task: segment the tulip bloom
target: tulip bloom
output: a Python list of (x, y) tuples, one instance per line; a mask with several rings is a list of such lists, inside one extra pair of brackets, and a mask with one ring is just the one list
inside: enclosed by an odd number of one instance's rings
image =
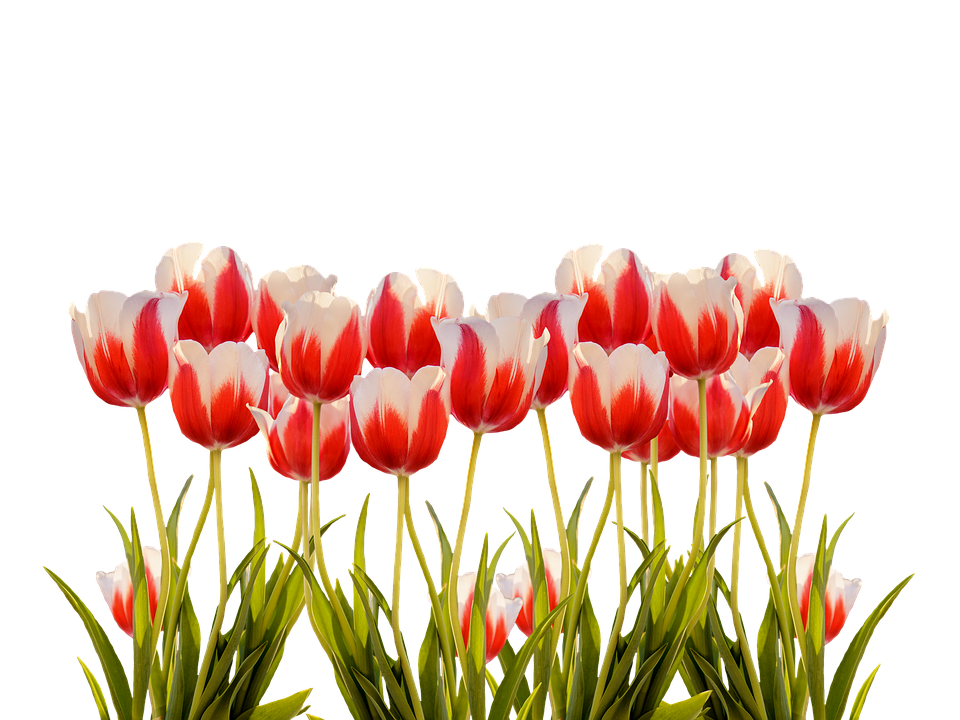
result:
[(254, 294), (252, 278), (248, 267), (233, 250), (227, 247), (219, 247), (210, 251), (197, 266), (202, 248), (201, 243), (188, 243), (165, 252), (156, 270), (155, 279), (157, 291), (176, 293), (188, 292), (189, 296), (179, 320), (179, 340), (196, 340), (209, 352), (218, 345), (226, 341), (244, 342), (251, 334), (251, 307)]
[(651, 309), (653, 297), (653, 276), (632, 251), (624, 249), (613, 251), (602, 263), (599, 276), (594, 273), (603, 248), (598, 245), (588, 245), (566, 254), (557, 269), (555, 279), (556, 291), (561, 294), (588, 295), (579, 323), (579, 341), (593, 342), (601, 346), (608, 354), (621, 345), (642, 343), (651, 331)]
[[(679, 454), (680, 449), (672, 435), (669, 422), (665, 422), (657, 438), (657, 447), (658, 463), (666, 462)], [(623, 452), (623, 457), (635, 462), (647, 463), (651, 461), (651, 439), (643, 444), (637, 445)]]
[[(491, 585), (485, 616), (486, 662), (488, 663), (496, 657), (502, 648), (519, 615), (523, 602), (518, 596), (507, 600), (495, 585)], [(469, 643), (472, 607), (476, 583), (476, 572), (471, 572), (459, 576), (457, 587), (459, 619), (464, 645), (468, 647)]]
[(657, 287), (652, 324), (658, 345), (665, 354), (674, 373), (692, 379), (705, 378), (725, 372), (732, 366), (738, 352), (743, 324), (743, 312), (735, 294), (736, 278), (723, 279), (710, 268), (689, 270), (686, 274), (674, 273), (663, 277)]
[(612, 453), (621, 452), (648, 441), (659, 434), (667, 417), (669, 391), (666, 360), (662, 352), (655, 355), (645, 346), (629, 344), (618, 348), (608, 357), (599, 345), (588, 342), (574, 345), (569, 373), (570, 398), (574, 415), (583, 436), (589, 441)]
[(279, 373), (269, 373), (269, 377), (268, 384), (269, 388), (266, 409), (271, 418), (275, 420), (290, 394), (283, 383)]
[(725, 256), (716, 270), (725, 279), (732, 277), (737, 279), (735, 294), (743, 309), (743, 332), (739, 351), (750, 360), (761, 347), (779, 347), (780, 329), (771, 306), (783, 300), (800, 298), (802, 291), (802, 278), (791, 257), (767, 250), (758, 250), (755, 254), (760, 270), (746, 257), (735, 253)]
[[(118, 625), (129, 636), (133, 637), (133, 593), (132, 580), (128, 563), (126, 559), (110, 572), (97, 571), (96, 578), (104, 598)], [(155, 618), (161, 583), (162, 556), (159, 550), (148, 546), (142, 548), (151, 622)]]
[(786, 358), (778, 348), (764, 346), (748, 361), (744, 355), (739, 355), (730, 372), (744, 397), (752, 389), (769, 382), (769, 386), (752, 417), (746, 441), (734, 454), (739, 457), (748, 457), (770, 446), (777, 438), (785, 416), (789, 394), (789, 381)]
[(459, 422), (476, 433), (497, 432), (511, 429), (523, 420), (539, 387), (547, 356), (542, 351), (549, 338), (548, 332), (535, 339), (531, 323), (516, 317), (504, 317), (491, 322), (475, 317), (442, 320), (432, 319), (441, 347), (441, 364), (450, 377), (452, 413)]
[(266, 352), (272, 371), (279, 372), (279, 365), (276, 348), (276, 338), (279, 327), (283, 319), (283, 303), (295, 303), (304, 293), (312, 291), (325, 292), (332, 294), (338, 278), (334, 274), (326, 277), (310, 266), (305, 265), (289, 268), (285, 272), (271, 271), (261, 278), (253, 301), (251, 323), (258, 347)]
[(510, 293), (502, 293), (489, 299), (484, 317), (490, 322), (502, 317), (517, 316), (532, 323), (535, 336), (541, 336), (546, 329), (550, 335), (546, 348), (546, 360), (540, 384), (532, 402), (533, 409), (545, 408), (567, 393), (568, 385), (570, 354), (578, 339), (578, 325), (586, 300), (585, 296), (542, 293), (528, 300), (524, 296)]
[(350, 389), (351, 434), (355, 448), (362, 461), (383, 472), (407, 477), (436, 461), (446, 435), (451, 409), (450, 384), (447, 374), (440, 367), (428, 366), (417, 371), (411, 379), (395, 368), (372, 369), (365, 377), (356, 377)]
[[(313, 404), (290, 395), (275, 418), (266, 411), (256, 407), (248, 407), (261, 432), (267, 440), (267, 453), (271, 466), (280, 474), (297, 481), (309, 483), (312, 477)], [(338, 401), (323, 404), (321, 408), (320, 425), (319, 480), (331, 479), (341, 471), (349, 455), (350, 443), (348, 400), (344, 398)]]
[(877, 318), (872, 320), (868, 302), (852, 298), (841, 299), (829, 304), (813, 298), (781, 302), (774, 310), (781, 332), (781, 347), (789, 358), (790, 394), (799, 404), (817, 415), (840, 413), (853, 409), (864, 399), (879, 365), (885, 341), (888, 316), (885, 311)]
[(72, 331), (77, 353), (91, 387), (97, 396), (109, 404), (120, 406), (143, 407), (161, 395), (167, 387), (170, 348), (177, 339), (177, 324), (187, 296), (144, 291), (128, 297), (120, 293), (104, 291), (90, 295), (84, 314), (71, 304)]
[[(749, 436), (751, 419), (759, 406), (769, 386), (768, 381), (752, 388), (745, 394), (741, 391), (730, 372), (711, 377), (706, 381), (707, 421), (707, 454), (711, 459), (735, 453), (743, 446)], [(675, 375), (671, 380), (669, 421), (672, 433), (681, 450), (687, 454), (696, 457), (700, 456), (699, 398), (697, 382)]]
[[(839, 571), (831, 567), (825, 586), (825, 642), (829, 642), (839, 634), (858, 595), (862, 584), (860, 579), (846, 580)], [(805, 631), (808, 623), (809, 598), (813, 580), (815, 557), (812, 553), (798, 557), (796, 566), (797, 574), (798, 596), (801, 615)]]
[[(508, 599), (518, 598), (522, 600), (522, 606), (516, 618), (516, 625), (528, 638), (534, 630), (533, 621), (533, 609), (534, 603), (532, 582), (527, 562), (517, 567), (513, 574), (507, 575), (500, 573), (496, 575), (496, 582), (504, 597)], [(559, 600), (561, 584), (562, 560), (560, 553), (549, 549), (543, 549), (543, 557), (549, 607), (550, 612), (555, 608)]]
[(411, 377), (422, 367), (440, 364), (440, 346), (431, 324), (433, 318), (460, 317), (463, 312), (463, 297), (458, 285), (451, 276), (428, 269), (420, 269), (415, 272), (423, 290), (423, 299), (419, 296), (416, 285), (406, 276), (400, 273), (391, 273), (384, 277), (368, 299), (365, 323), (368, 338), (367, 359), (376, 368), (393, 367)]
[(284, 304), (285, 317), (278, 330), (276, 341), (281, 377), (291, 394), (311, 402), (331, 402), (346, 396), (354, 377), (360, 372), (367, 345), (366, 336), (357, 304), (348, 298), (327, 293), (311, 291), (300, 297), (295, 304)]
[(268, 360), (262, 350), (254, 351), (248, 344), (228, 342), (220, 344), (208, 354), (198, 342), (188, 340), (176, 342), (171, 353), (169, 384), (173, 411), (182, 432), (187, 438), (211, 451), (226, 449), (244, 443), (257, 433), (257, 425), (247, 408), (248, 404), (265, 409), (269, 394), (267, 379)]

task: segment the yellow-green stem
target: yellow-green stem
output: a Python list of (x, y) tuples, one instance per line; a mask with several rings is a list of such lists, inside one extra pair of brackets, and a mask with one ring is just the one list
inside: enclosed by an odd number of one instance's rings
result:
[(395, 552), (393, 580), (392, 611), (392, 626), (397, 653), (413, 704), (413, 709), (417, 720), (424, 720), (423, 712), (415, 682), (415, 677), (411, 669), (403, 641), (400, 626), (400, 590), (403, 528), (409, 482), (408, 476), (398, 475), (398, 491)]
[(154, 508), (160, 543), (162, 563), (161, 584), (151, 635), (151, 658), (158, 644), (172, 577), (172, 569), (166, 527), (157, 485), (147, 422), (144, 407), (137, 407), (138, 417), (141, 429), (147, 468), (148, 479)]
[[(710, 486), (711, 498), (710, 507), (709, 535), (711, 541), (716, 534), (717, 514), (718, 486), (718, 470), (717, 472), (718, 461), (716, 457), (710, 457)], [(715, 555), (710, 558), (708, 565), (708, 578), (710, 590), (709, 595), (712, 596), (715, 584), (715, 576), (714, 572), (715, 564)]]
[[(286, 580), (291, 572), (295, 561), (292, 554), (289, 553), (276, 583), (265, 607), (264, 618), (265, 624), (269, 625), (271, 620)], [(297, 516), (295, 528), (294, 537), (290, 547), (296, 552), (303, 533), (303, 519), (300, 507), (298, 501)], [(305, 487), (303, 483), (298, 483), (301, 487)]]
[(466, 659), (466, 650), (459, 619), (459, 605), (457, 593), (457, 584), (459, 567), (467, 521), (471, 502), (474, 477), (482, 433), (476, 432), (474, 436), (466, 481), (460, 521), (453, 554), (448, 582), (448, 606), (452, 632), (459, 659), (463, 676), (467, 676)]
[(648, 463), (641, 462), (641, 519), (642, 539), (649, 549), (648, 512), (648, 500), (647, 498), (648, 492), (647, 488), (648, 484), (647, 471), (648, 473)]
[(353, 631), (348, 622), (340, 601), (330, 580), (325, 563), (320, 530), (319, 493), (320, 430), (321, 403), (314, 401), (313, 406), (312, 476), (311, 481), (311, 524), (314, 535), (314, 542), (317, 567), (321, 577), (322, 584), (341, 626), (343, 637), (351, 656), (355, 658), (357, 654)]
[(809, 438), (800, 497), (787, 562), (787, 592), (796, 634), (805, 668), (808, 668), (805, 632), (799, 605), (796, 572), (796, 562), (803, 516), (809, 487), (815, 443), (821, 415), (814, 412), (812, 419), (811, 429)]

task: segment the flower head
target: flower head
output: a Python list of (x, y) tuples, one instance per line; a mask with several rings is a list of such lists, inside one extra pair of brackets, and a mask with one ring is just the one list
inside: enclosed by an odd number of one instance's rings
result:
[[(508, 599), (517, 598), (521, 599), (523, 604), (516, 618), (516, 625), (528, 638), (533, 631), (533, 609), (534, 603), (532, 582), (528, 564), (525, 562), (516, 568), (515, 572), (509, 575), (498, 573), (496, 577), (496, 582), (504, 597)], [(549, 608), (552, 612), (558, 603), (561, 587), (562, 557), (557, 551), (549, 549), (542, 549)]]
[[(485, 614), (486, 662), (488, 663), (498, 655), (515, 623), (523, 603), (519, 597), (505, 599), (503, 595), (495, 586), (491, 586)], [(459, 619), (465, 647), (469, 647), (472, 608), (476, 583), (476, 573), (470, 572), (459, 576), (457, 586)]]
[[(96, 578), (104, 598), (118, 625), (129, 636), (133, 637), (133, 593), (132, 580), (128, 562), (125, 560), (116, 566), (115, 570), (108, 573), (97, 571)], [(162, 558), (160, 551), (152, 547), (146, 546), (142, 548), (151, 622), (154, 620), (161, 586)]]
[[(846, 580), (839, 571), (831, 567), (825, 586), (824, 610), (825, 632), (825, 642), (829, 642), (839, 634), (858, 595), (862, 583), (860, 579)], [(809, 602), (814, 572), (815, 558), (814, 554), (804, 554), (797, 558), (796, 570), (800, 610), (805, 630), (808, 622)]]

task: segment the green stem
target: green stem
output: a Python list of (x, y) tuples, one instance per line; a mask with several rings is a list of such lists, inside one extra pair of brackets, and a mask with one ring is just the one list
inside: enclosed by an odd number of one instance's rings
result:
[[(710, 457), (710, 489), (711, 495), (709, 529), (709, 534), (711, 541), (716, 534), (717, 514), (718, 486), (718, 459), (715, 457)], [(709, 596), (712, 597), (714, 592), (715, 582), (714, 567), (715, 569), (715, 555), (710, 558), (708, 565), (708, 580), (710, 589)]]
[(457, 595), (457, 584), (459, 567), (467, 521), (471, 502), (474, 477), (482, 433), (476, 432), (472, 446), (465, 488), (460, 521), (448, 581), (448, 606), (452, 632), (459, 659), (463, 676), (467, 677), (466, 656), (466, 649), (459, 620), (459, 599)]
[(151, 658), (158, 644), (163, 622), (171, 581), (171, 562), (166, 527), (157, 485), (147, 422), (144, 407), (137, 407), (138, 417), (141, 429), (147, 467), (148, 479), (153, 502), (161, 550), (162, 563), (161, 586), (152, 627), (151, 644)]
[[(560, 546), (561, 562), (561, 583), (558, 603), (567, 597), (570, 591), (571, 572), (568, 540), (556, 480), (552, 452), (544, 408), (537, 408), (537, 414), (541, 430), (547, 473), (547, 477), (552, 499)], [(552, 650), (549, 656), (551, 664), (556, 655), (564, 619), (564, 612), (562, 608), (553, 625), (554, 630), (552, 636)], [(551, 685), (551, 701), (554, 708), (560, 707), (559, 699), (554, 698)]]
[(648, 463), (641, 462), (641, 519), (642, 539), (649, 549), (648, 514), (648, 480), (647, 476), (648, 468)]
[(394, 564), (392, 606), (392, 626), (398, 658), (411, 696), (414, 712), (417, 720), (424, 720), (423, 712), (415, 682), (415, 678), (410, 665), (405, 648), (400, 627), (400, 588), (402, 549), (404, 518), (408, 494), (409, 480), (407, 476), (398, 475), (398, 492), (395, 553)]
[[(270, 623), (284, 585), (292, 570), (295, 561), (292, 554), (288, 554), (287, 558), (276, 583), (266, 605), (263, 617), (266, 625)], [(293, 540), (290, 546), (295, 552), (300, 542), (303, 531), (303, 519), (299, 504), (298, 505), (298, 511)], [(302, 483), (298, 483), (301, 488), (306, 486)]]
[(357, 657), (356, 645), (354, 639), (353, 631), (348, 622), (341, 604), (329, 577), (325, 563), (320, 530), (319, 493), (320, 428), (321, 403), (314, 401), (313, 406), (312, 476), (311, 481), (311, 524), (313, 529), (316, 560), (324, 590), (327, 594), (340, 623), (344, 640), (352, 657)]
[(810, 432), (800, 497), (791, 542), (787, 563), (787, 592), (797, 638), (805, 668), (809, 668), (805, 637), (805, 631), (800, 610), (797, 586), (796, 569), (797, 554), (802, 523), (806, 500), (809, 488), (816, 437), (821, 417), (821, 414), (814, 413)]

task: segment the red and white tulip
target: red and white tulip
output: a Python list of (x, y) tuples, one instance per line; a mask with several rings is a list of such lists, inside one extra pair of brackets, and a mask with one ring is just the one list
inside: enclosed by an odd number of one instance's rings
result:
[(257, 433), (257, 425), (247, 408), (248, 404), (265, 409), (269, 395), (268, 362), (263, 350), (254, 350), (245, 343), (224, 342), (208, 353), (197, 341), (177, 341), (171, 352), (169, 383), (173, 411), (182, 432), (187, 438), (211, 451), (226, 449), (244, 443)]
[(279, 373), (270, 372), (268, 382), (268, 397), (266, 409), (272, 418), (276, 418), (290, 394), (283, 382)]
[(744, 396), (752, 389), (769, 382), (769, 385), (752, 417), (746, 441), (734, 454), (740, 457), (748, 457), (768, 447), (776, 440), (785, 417), (789, 392), (788, 366), (785, 355), (778, 347), (763, 347), (748, 361), (744, 355), (739, 355), (730, 372)]
[(251, 312), (254, 293), (252, 277), (249, 268), (231, 248), (221, 246), (212, 250), (198, 263), (202, 249), (201, 243), (189, 243), (166, 251), (156, 269), (155, 279), (157, 291), (175, 293), (189, 292), (189, 296), (179, 320), (179, 339), (198, 341), (208, 352), (223, 342), (243, 342), (252, 333)]
[(872, 319), (868, 302), (854, 298), (839, 299), (829, 304), (812, 298), (781, 302), (774, 309), (781, 332), (781, 347), (789, 358), (790, 394), (800, 405), (816, 414), (831, 414), (849, 411), (861, 403), (871, 384), (880, 362), (885, 342), (888, 316), (885, 310), (878, 318)]
[(621, 452), (646, 442), (658, 435), (667, 417), (669, 392), (667, 363), (663, 353), (653, 354), (646, 346), (630, 344), (620, 346), (608, 356), (600, 346), (591, 342), (582, 342), (574, 346), (569, 371), (570, 396), (573, 413), (583, 436), (592, 443), (610, 452)]
[(558, 294), (588, 295), (579, 323), (579, 341), (598, 343), (607, 353), (624, 344), (642, 344), (651, 331), (651, 315), (654, 285), (653, 276), (632, 251), (625, 249), (616, 250), (609, 254), (600, 267), (600, 273), (596, 275), (596, 266), (603, 250), (600, 245), (588, 245), (566, 254), (556, 271), (555, 284)]
[[(825, 585), (825, 642), (829, 643), (840, 633), (858, 595), (862, 584), (860, 579), (846, 580), (839, 571), (831, 567)], [(797, 558), (796, 564), (798, 597), (801, 615), (805, 630), (808, 623), (809, 599), (812, 586), (815, 562), (815, 555), (805, 554)]]
[[(672, 435), (669, 422), (665, 422), (660, 432), (657, 436), (657, 454), (658, 464), (668, 461), (680, 453), (680, 449)], [(649, 463), (651, 459), (651, 439), (644, 443), (633, 447), (623, 453), (623, 457), (635, 462)]]
[(421, 298), (416, 285), (405, 275), (396, 272), (385, 276), (370, 295), (364, 320), (368, 337), (367, 359), (376, 368), (393, 367), (411, 377), (422, 367), (440, 364), (440, 346), (431, 323), (433, 318), (460, 317), (463, 312), (463, 297), (458, 285), (451, 276), (429, 269), (419, 269), (416, 274), (424, 293)]
[(446, 435), (451, 409), (450, 383), (447, 375), (440, 367), (428, 366), (417, 371), (411, 379), (395, 368), (375, 368), (363, 377), (356, 377), (350, 389), (351, 434), (355, 448), (362, 461), (383, 472), (407, 477), (433, 463), (437, 458)]
[[(248, 407), (267, 442), (267, 453), (270, 464), (281, 475), (302, 482), (311, 482), (312, 473), (313, 404), (290, 395), (274, 419), (268, 411), (255, 407)], [(348, 399), (344, 398), (335, 402), (322, 404), (320, 411), (320, 423), (319, 480), (331, 479), (341, 471), (348, 457), (350, 448), (349, 415)]]
[[(528, 638), (533, 630), (533, 612), (534, 602), (532, 581), (528, 565), (525, 561), (510, 575), (499, 573), (496, 577), (496, 582), (505, 599), (520, 598), (523, 604), (516, 618), (516, 625)], [(552, 612), (558, 603), (561, 587), (562, 561), (560, 553), (550, 549), (542, 549), (549, 607)]]
[(256, 338), (257, 346), (265, 351), (273, 371), (280, 371), (276, 348), (277, 331), (284, 317), (282, 304), (295, 302), (306, 292), (315, 291), (333, 294), (337, 279), (336, 275), (324, 276), (311, 266), (304, 265), (289, 268), (285, 271), (271, 271), (261, 278), (254, 298), (251, 317), (252, 328)]
[[(524, 601), (518, 597), (507, 599), (495, 586), (491, 584), (485, 615), (485, 632), (486, 640), (485, 657), (487, 664), (496, 657), (502, 648), (515, 624)], [(472, 610), (476, 581), (476, 573), (471, 572), (459, 576), (457, 586), (459, 620), (465, 648), (469, 648), (469, 644)]]
[[(96, 578), (104, 598), (119, 627), (129, 636), (133, 637), (133, 592), (132, 579), (128, 563), (126, 559), (110, 572), (97, 571)], [(154, 620), (161, 586), (162, 560), (161, 552), (153, 547), (146, 546), (142, 548), (151, 622)]]
[(109, 404), (120, 406), (143, 407), (161, 395), (167, 387), (170, 349), (177, 340), (177, 324), (187, 296), (145, 291), (128, 297), (120, 293), (105, 291), (90, 295), (84, 314), (71, 303), (72, 332), (77, 353), (91, 387), (97, 396)]
[(783, 300), (800, 298), (802, 294), (802, 279), (799, 271), (791, 258), (769, 250), (757, 250), (755, 254), (759, 268), (744, 256), (735, 253), (726, 255), (716, 270), (725, 279), (732, 277), (738, 279), (735, 293), (742, 306), (743, 314), (743, 331), (739, 351), (750, 360), (761, 347), (778, 347), (780, 342), (780, 329), (773, 312), (771, 300), (776, 304)]
[(461, 424), (477, 433), (498, 432), (512, 429), (523, 420), (539, 387), (547, 356), (543, 350), (549, 338), (548, 331), (536, 338), (530, 322), (510, 315), (490, 322), (482, 318), (472, 317), (432, 321), (441, 347), (441, 364), (450, 377), (452, 413)]
[(358, 305), (348, 298), (323, 292), (310, 291), (301, 296), (295, 304), (284, 304), (285, 317), (278, 330), (276, 340), (280, 371), (283, 382), (292, 395), (311, 402), (331, 402), (346, 396), (354, 377), (360, 373), (366, 352), (367, 340)]
[(713, 269), (701, 268), (682, 273), (673, 273), (663, 277), (657, 287), (655, 298), (652, 327), (658, 345), (665, 354), (674, 373), (692, 379), (705, 378), (725, 372), (731, 367), (738, 353), (743, 325), (743, 312), (735, 294), (736, 278), (722, 279)]

